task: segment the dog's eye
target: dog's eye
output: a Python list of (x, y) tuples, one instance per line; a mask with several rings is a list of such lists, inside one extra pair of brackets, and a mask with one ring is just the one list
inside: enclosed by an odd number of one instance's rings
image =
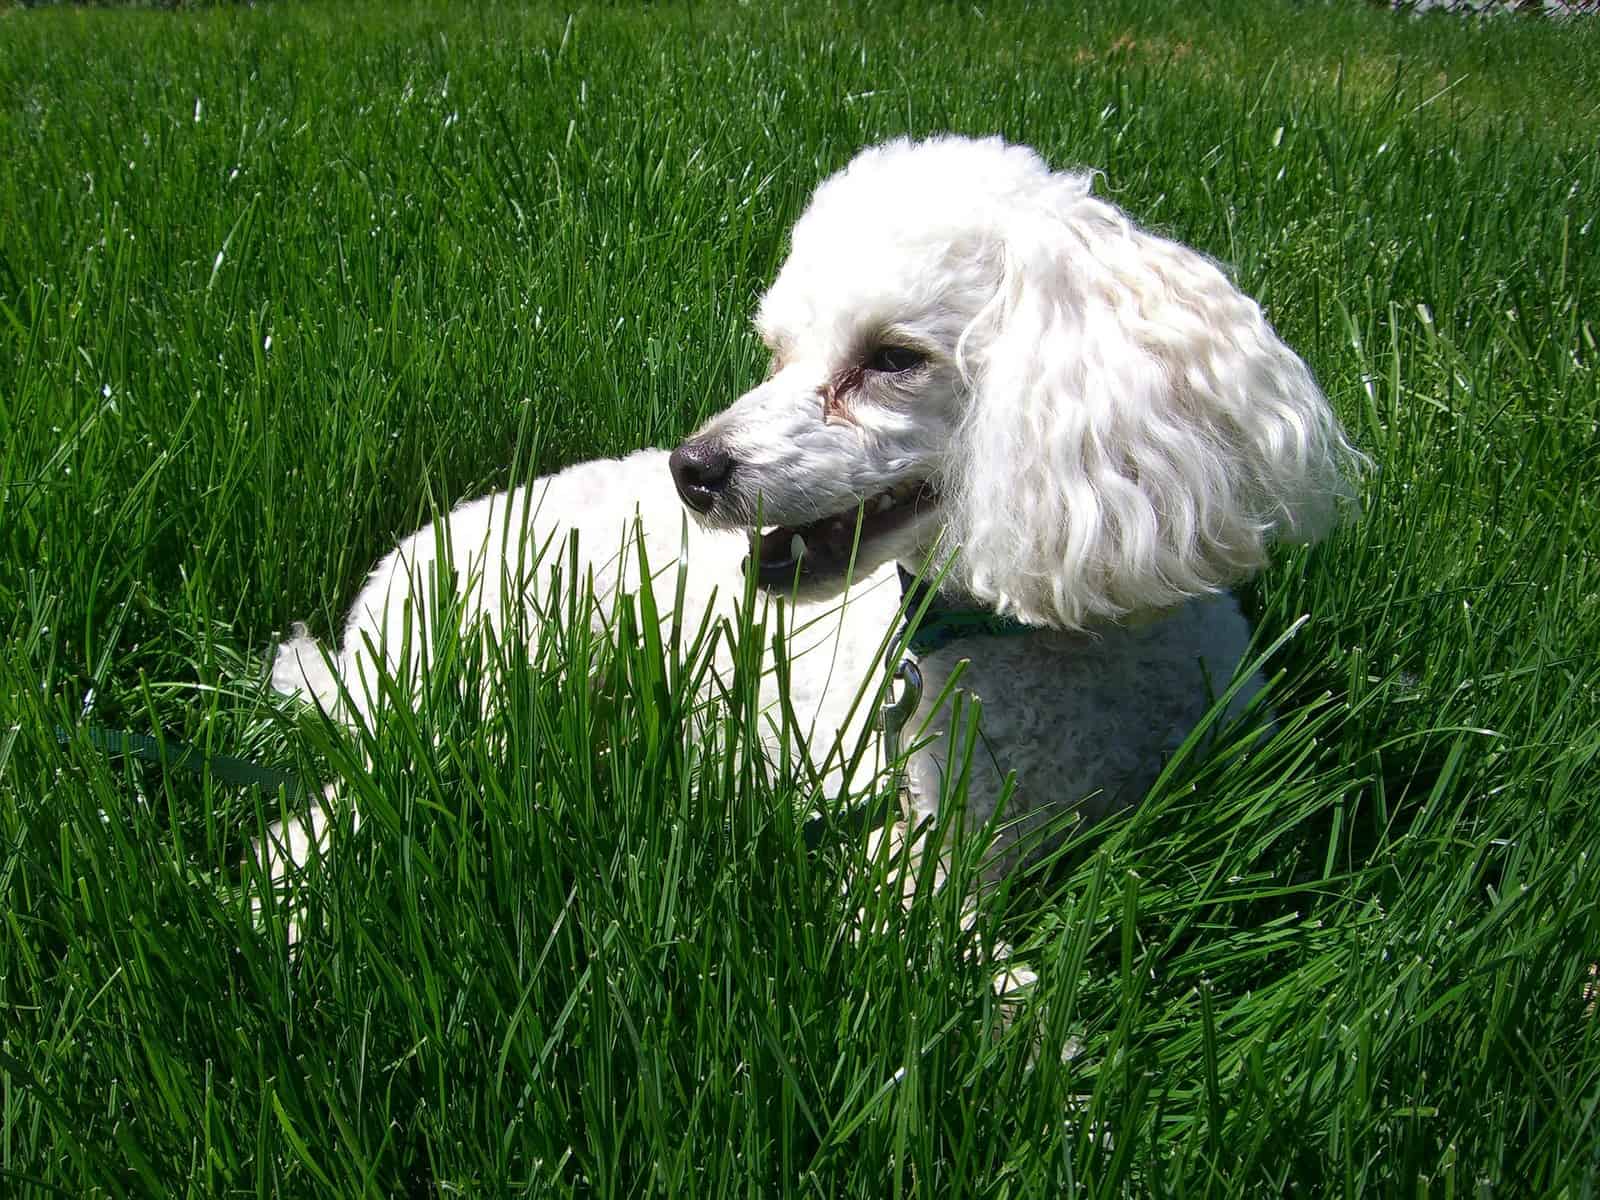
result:
[(866, 368), (874, 372), (894, 374), (901, 373), (914, 369), (926, 362), (925, 357), (921, 352), (905, 346), (883, 345), (874, 350), (866, 361)]

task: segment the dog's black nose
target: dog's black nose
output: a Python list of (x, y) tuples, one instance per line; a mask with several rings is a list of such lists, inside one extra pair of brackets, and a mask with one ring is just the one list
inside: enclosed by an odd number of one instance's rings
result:
[(678, 493), (686, 505), (698, 513), (708, 512), (733, 476), (734, 459), (724, 445), (712, 438), (690, 440), (682, 444), (670, 455), (669, 464)]

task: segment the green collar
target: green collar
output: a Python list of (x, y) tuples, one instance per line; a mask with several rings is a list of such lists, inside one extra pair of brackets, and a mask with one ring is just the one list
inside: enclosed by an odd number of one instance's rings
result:
[[(899, 652), (925, 655), (964, 638), (978, 636), (1011, 636), (1034, 632), (1033, 628), (1011, 617), (999, 615), (988, 609), (950, 607), (926, 580), (920, 581), (902, 565), (898, 567), (905, 620), (895, 644), (903, 648)], [(919, 611), (923, 616), (907, 637), (907, 629)]]

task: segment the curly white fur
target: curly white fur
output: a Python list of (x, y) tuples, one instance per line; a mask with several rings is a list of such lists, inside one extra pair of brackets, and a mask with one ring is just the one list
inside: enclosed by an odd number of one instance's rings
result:
[[(850, 733), (840, 701), (877, 668), (875, 648), (896, 611), (891, 564), (942, 566), (951, 599), (1013, 616), (1029, 628), (1023, 635), (970, 637), (921, 658), (927, 687), (910, 774), (916, 814), (935, 814), (966, 761), (969, 818), (987, 819), (1016, 773), (1012, 835), (1069, 805), (1090, 816), (1137, 797), (1243, 664), (1251, 631), (1226, 588), (1261, 567), (1272, 538), (1315, 539), (1337, 516), (1358, 460), (1307, 367), (1274, 333), (1257, 306), (1200, 253), (1141, 229), (1092, 192), (1089, 175), (1051, 171), (1034, 151), (992, 139), (941, 138), (869, 148), (821, 186), (793, 231), (792, 251), (761, 305), (757, 325), (772, 354), (772, 373), (671, 455), (677, 491), (702, 520), (690, 530), (686, 624), (739, 589), (747, 538), (758, 523), (769, 530), (756, 561), (776, 588), (795, 581), (823, 619), (810, 662), (795, 671), (792, 700), (824, 748)], [(364, 643), (397, 647), (404, 613), (424, 605), (416, 580), (444, 546), (478, 588), (463, 593), (470, 609), (500, 620), (495, 597), (526, 595), (513, 569), (529, 548), (579, 528), (604, 597), (637, 586), (610, 556), (628, 519), (642, 514), (653, 562), (677, 556), (682, 516), (669, 499), (667, 456), (647, 451), (622, 461), (584, 464), (524, 491), (473, 502), (407, 540), (376, 571), (353, 608), (338, 669), (354, 692), (371, 674)], [(960, 669), (961, 694), (982, 701), (982, 722), (973, 728), (935, 700)], [(307, 642), (284, 645), (275, 677), (294, 687)], [(1237, 710), (1261, 684), (1248, 678), (1232, 699)], [(858, 582), (841, 608), (834, 600), (852, 573)]]
[[(776, 374), (702, 431), (727, 447), (737, 465), (727, 497), (706, 513), (712, 523), (748, 524), (759, 496), (765, 520), (788, 526), (843, 508), (911, 476), (927, 477), (940, 493), (938, 520), (956, 557), (953, 576), (967, 595), (1030, 624), (1073, 630), (1167, 608), (1229, 586), (1259, 569), (1273, 536), (1311, 540), (1327, 529), (1348, 489), (1351, 451), (1309, 369), (1274, 333), (1257, 306), (1200, 253), (1140, 229), (1116, 207), (1092, 196), (1090, 175), (1052, 172), (1034, 151), (993, 140), (946, 138), (915, 144), (902, 140), (866, 151), (821, 187), (794, 231), (793, 252), (761, 306), (760, 326), (775, 356)], [(830, 417), (818, 396), (879, 345), (913, 347), (927, 359), (919, 372), (874, 379), (870, 372)], [(930, 522), (921, 522), (915, 545), (887, 543), (902, 559), (925, 547)]]

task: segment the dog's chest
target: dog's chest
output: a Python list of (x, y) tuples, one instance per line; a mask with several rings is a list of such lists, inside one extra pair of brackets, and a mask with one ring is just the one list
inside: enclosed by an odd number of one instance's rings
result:
[[(914, 809), (921, 816), (933, 816), (964, 780), (968, 822), (988, 820), (998, 803), (1009, 772), (1018, 779), (1004, 819), (1040, 820), (1067, 804), (1090, 821), (1140, 798), (1160, 771), (1165, 755), (1175, 749), (1231, 681), (1249, 646), (1250, 628), (1230, 595), (1194, 601), (1157, 624), (1134, 628), (1112, 627), (1093, 635), (1040, 631), (1020, 635), (967, 637), (918, 658), (924, 698), (905, 735), (917, 749), (908, 771)], [(1255, 679), (1233, 701), (1237, 708), (1260, 686)]]

